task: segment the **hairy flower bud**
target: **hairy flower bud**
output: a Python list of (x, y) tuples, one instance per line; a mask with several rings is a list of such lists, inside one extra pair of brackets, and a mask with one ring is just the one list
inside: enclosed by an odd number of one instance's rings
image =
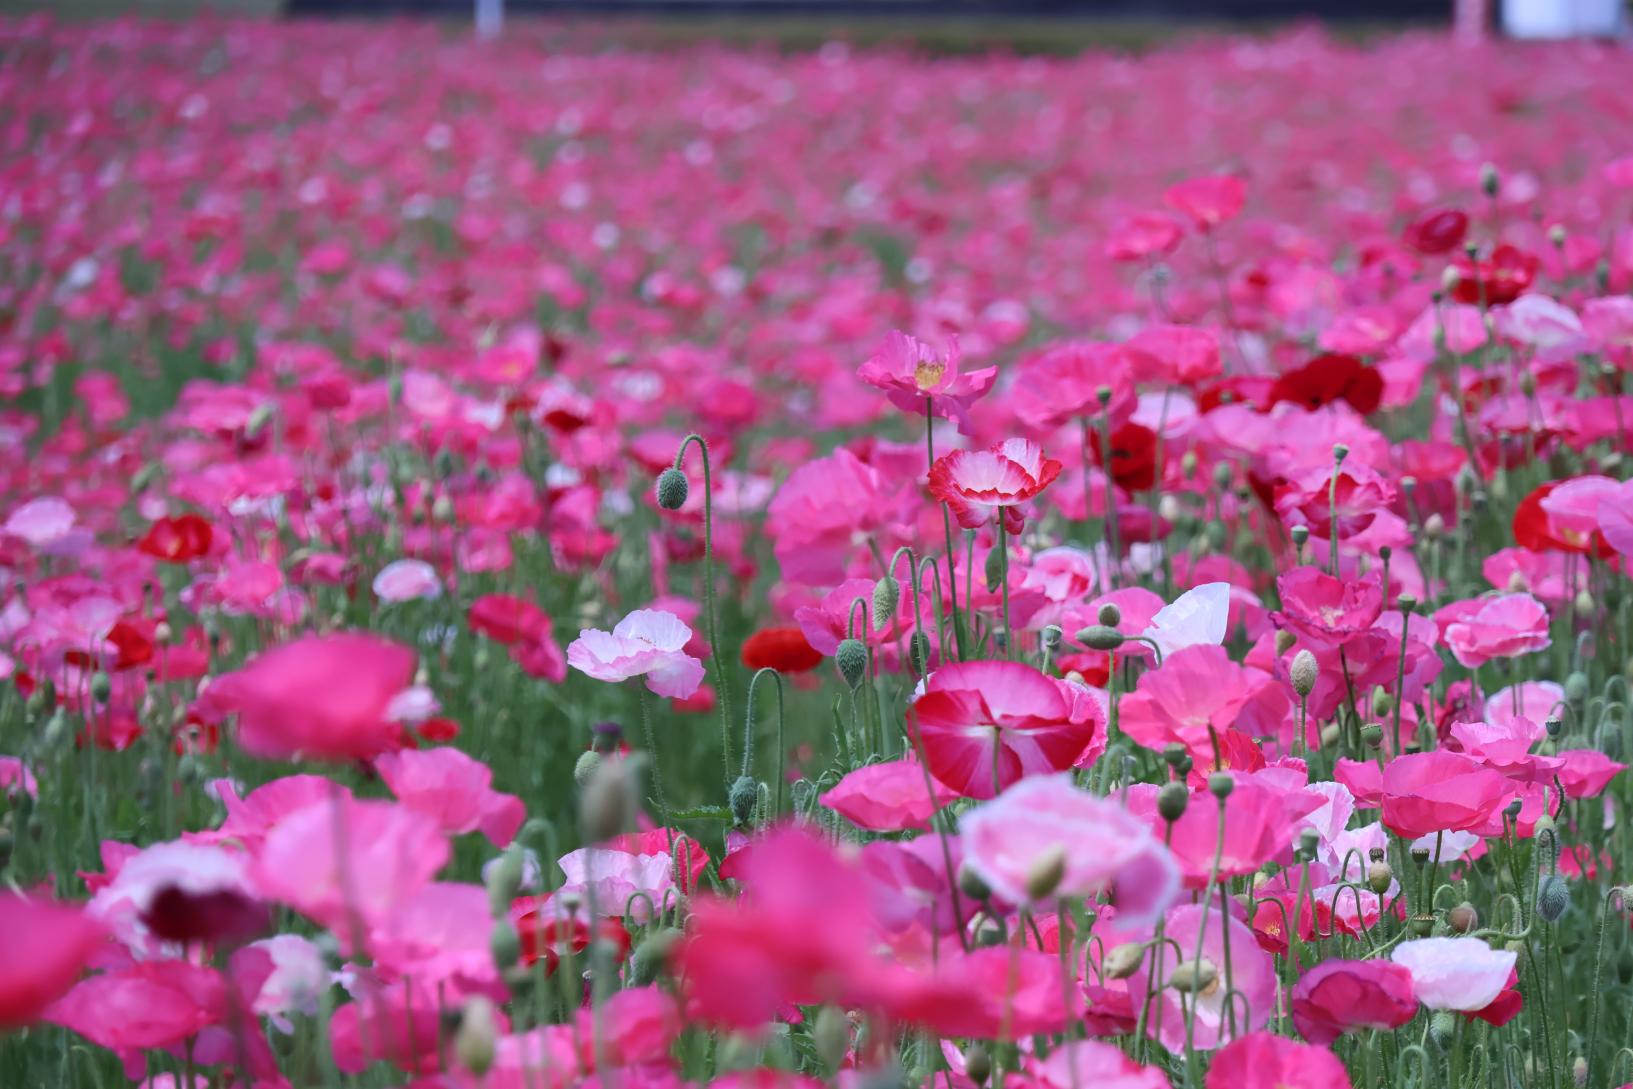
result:
[(991, 895), (991, 889), (986, 883), (975, 871), (966, 864), (959, 867), (957, 878), (960, 890), (966, 895), (977, 901), (986, 901)]
[(1319, 667), (1313, 654), (1306, 648), (1296, 654), (1289, 668), (1289, 677), (1295, 693), (1302, 699), (1308, 697), (1314, 689), (1319, 677)]
[(866, 675), (868, 656), (865, 645), (859, 640), (854, 638), (847, 638), (838, 643), (835, 658), (840, 673), (853, 690), (860, 686)]
[(745, 827), (751, 824), (759, 799), (759, 783), (751, 776), (743, 775), (734, 781), (728, 793), (728, 806), (736, 826)]
[(894, 618), (900, 597), (900, 583), (894, 576), (887, 575), (877, 581), (873, 589), (871, 621), (874, 628), (879, 629), (889, 624)]
[(1384, 730), (1382, 725), (1378, 723), (1368, 723), (1362, 727), (1360, 734), (1363, 742), (1367, 747), (1375, 750), (1381, 747), (1384, 736)]
[(634, 828), (638, 793), (638, 757), (627, 757), (622, 759), (602, 761), (583, 788), (581, 798), (581, 818), (586, 842), (600, 843)]
[(991, 1076), (992, 1064), (990, 1055), (985, 1046), (979, 1043), (973, 1043), (965, 1053), (965, 1074), (977, 1086), (983, 1086)]
[(519, 892), (524, 874), (523, 850), (520, 845), (513, 842), (499, 857), (487, 874), (485, 885), (489, 900), (490, 913), (496, 918), (505, 914), (511, 902)]
[(1029, 899), (1035, 904), (1048, 899), (1059, 886), (1065, 875), (1066, 855), (1065, 848), (1057, 844), (1042, 853), (1032, 864), (1026, 876), (1026, 891)]
[(517, 964), (520, 958), (520, 941), (516, 929), (509, 919), (501, 917), (497, 920), (490, 934), (490, 952), (497, 967), (502, 971), (508, 970)]
[(1106, 625), (1094, 625), (1077, 631), (1075, 638), (1076, 642), (1092, 649), (1104, 651), (1115, 651), (1126, 641), (1125, 636), (1114, 628)]
[(1536, 909), (1538, 916), (1546, 922), (1553, 923), (1562, 917), (1570, 905), (1570, 896), (1568, 887), (1563, 879), (1556, 874), (1551, 874), (1543, 878), (1537, 893)]
[(601, 765), (602, 757), (600, 753), (592, 749), (586, 751), (580, 755), (575, 764), (573, 773), (575, 782), (581, 787), (586, 785)]
[(1106, 602), (1100, 606), (1097, 615), (1098, 624), (1109, 627), (1115, 627), (1121, 622), (1121, 611), (1119, 606), (1112, 602)]
[(1169, 987), (1182, 994), (1192, 994), (1205, 991), (1218, 980), (1218, 969), (1210, 960), (1204, 958), (1197, 960), (1185, 961), (1176, 966), (1169, 975), (1167, 983)]
[(677, 468), (670, 467), (662, 471), (656, 480), (656, 494), (658, 505), (665, 510), (676, 511), (683, 507), (689, 496), (689, 482), (684, 472)]

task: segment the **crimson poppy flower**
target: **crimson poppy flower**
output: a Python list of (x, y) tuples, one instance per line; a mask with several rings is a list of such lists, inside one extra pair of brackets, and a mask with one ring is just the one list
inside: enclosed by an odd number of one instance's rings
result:
[(1297, 368), (1280, 375), (1272, 388), (1270, 397), (1271, 403), (1292, 402), (1312, 411), (1342, 399), (1363, 416), (1376, 410), (1382, 397), (1383, 383), (1379, 371), (1365, 365), (1356, 357), (1343, 354), (1324, 354)]
[(741, 653), (743, 664), (752, 671), (771, 667), (784, 674), (806, 672), (820, 665), (824, 656), (811, 645), (800, 628), (794, 627), (765, 628), (752, 634), (745, 640)]
[(1424, 213), (1405, 228), (1402, 240), (1412, 249), (1423, 255), (1435, 255), (1447, 253), (1464, 240), (1469, 226), (1469, 216), (1460, 210), (1448, 208), (1436, 208)]
[(1266, 411), (1274, 402), (1274, 392), (1277, 380), (1268, 376), (1256, 375), (1238, 375), (1218, 380), (1200, 389), (1196, 398), (1198, 414), (1205, 414), (1222, 405), (1234, 403), (1248, 405), (1258, 411)]
[(484, 594), (473, 601), (468, 610), (467, 618), (470, 629), (507, 646), (526, 640), (537, 640), (551, 631), (550, 617), (538, 606), (522, 598), (507, 594)]
[(1325, 1045), (1347, 1033), (1364, 1029), (1391, 1030), (1411, 1021), (1420, 1006), (1414, 992), (1411, 972), (1402, 966), (1385, 960), (1330, 960), (1314, 966), (1301, 977), (1292, 994), (1292, 1016), (1299, 1033), (1310, 1042)]
[[(512, 901), (510, 915), (520, 940), (521, 964), (530, 968), (542, 960), (546, 977), (554, 974), (563, 954), (581, 955), (590, 945), (590, 927), (581, 916), (564, 917), (551, 903), (549, 897), (529, 896)], [(596, 934), (612, 951), (615, 964), (621, 963), (630, 950), (631, 938), (621, 919), (615, 916), (605, 916), (598, 920)]]
[(1475, 260), (1463, 255), (1453, 261), (1451, 267), (1456, 272), (1450, 293), (1456, 301), (1467, 304), (1499, 305), (1512, 302), (1533, 283), (1540, 264), (1538, 258), (1509, 244), (1500, 245), (1485, 259)]
[(1105, 442), (1097, 431), (1091, 434), (1092, 449), (1096, 464), (1107, 470), (1117, 485), (1129, 491), (1142, 491), (1153, 487), (1158, 477), (1156, 432), (1140, 424), (1129, 422), (1111, 432), (1108, 457)]
[(0, 895), (0, 958), (7, 966), (0, 978), (0, 1029), (26, 1026), (38, 1019), (46, 1007), (70, 988), (81, 971), (105, 940), (104, 925), (84, 914), (77, 906), (27, 898), (7, 893)]
[(1013, 533), (1017, 531), (1011, 520), (1019, 514), (1008, 509), (1033, 498), (1058, 477), (1062, 467), (1059, 461), (1045, 457), (1037, 444), (1025, 439), (1008, 439), (984, 451), (959, 450), (937, 459), (929, 472), (929, 492), (935, 498), (945, 503), (964, 528), (975, 529), (991, 520), (999, 509), (1004, 512), (1006, 530)]
[(154, 522), (137, 544), (137, 550), (167, 563), (185, 563), (208, 554), (213, 540), (213, 531), (209, 522), (195, 513), (185, 513), (174, 517), (161, 517)]
[(1233, 175), (1219, 174), (1191, 178), (1171, 186), (1164, 194), (1164, 201), (1171, 207), (1189, 216), (1198, 228), (1205, 231), (1218, 227), (1238, 215), (1244, 206), (1246, 194), (1243, 182)]

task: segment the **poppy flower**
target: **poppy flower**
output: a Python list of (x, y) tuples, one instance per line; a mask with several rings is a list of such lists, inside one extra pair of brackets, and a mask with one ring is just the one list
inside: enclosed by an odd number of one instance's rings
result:
[(1168, 188), (1164, 194), (1164, 202), (1176, 210), (1190, 217), (1199, 229), (1206, 231), (1216, 228), (1236, 217), (1245, 205), (1246, 191), (1243, 182), (1233, 175), (1217, 174), (1187, 179)]
[(1545, 649), (1551, 645), (1548, 614), (1545, 606), (1532, 595), (1522, 592), (1496, 595), (1454, 602), (1436, 611), (1433, 618), (1441, 633), (1442, 641), (1462, 666), (1476, 668), (1495, 658), (1513, 658)]
[(1449, 208), (1437, 208), (1425, 212), (1407, 226), (1403, 233), (1403, 241), (1416, 252), (1428, 256), (1438, 255), (1450, 252), (1462, 242), (1468, 231), (1470, 217), (1461, 210)]
[(424, 561), (415, 559), (399, 559), (388, 564), (377, 573), (372, 583), (372, 589), (377, 599), (387, 603), (398, 603), (413, 600), (431, 599), (440, 595), (442, 588), (434, 568)]
[(1464, 254), (1454, 259), (1451, 264), (1454, 275), (1450, 289), (1451, 296), (1459, 303), (1494, 306), (1512, 302), (1532, 285), (1540, 265), (1539, 258), (1505, 242), (1483, 259), (1473, 259)]
[(949, 664), (931, 673), (909, 711), (909, 723), (924, 753), (927, 766), (936, 779), (965, 797), (990, 799), (1025, 776), (1068, 770), (1090, 745), (1100, 727), (1101, 710), (1085, 689), (1046, 676), (1027, 664), (1005, 661), (973, 661)]
[(209, 522), (195, 513), (185, 513), (174, 517), (162, 517), (154, 521), (137, 545), (139, 551), (165, 562), (180, 564), (208, 555), (213, 539), (213, 531)]
[(373, 767), (398, 800), (409, 808), (432, 816), (445, 833), (456, 835), (479, 830), (497, 847), (507, 847), (527, 816), (520, 798), (492, 790), (492, 769), (457, 749), (443, 747), (424, 750), (405, 750), (380, 756)]
[(1205, 1089), (1352, 1089), (1344, 1063), (1329, 1049), (1316, 1043), (1304, 1043), (1266, 1031), (1259, 1031), (1234, 1038), (1213, 1056), (1204, 1083)]
[(181, 1043), (222, 1020), (227, 1010), (227, 986), (218, 971), (182, 960), (157, 960), (136, 963), (91, 977), (78, 984), (45, 1012), (44, 1019), (72, 1030), (100, 1046), (118, 1051), (159, 1048)]
[(1390, 480), (1354, 458), (1349, 458), (1335, 468), (1332, 464), (1304, 466), (1291, 472), (1275, 489), (1274, 508), (1288, 527), (1307, 526), (1313, 536), (1330, 540), (1335, 532), (1341, 540), (1365, 531), (1394, 500), (1397, 490)]
[(1091, 432), (1090, 440), (1095, 463), (1110, 473), (1114, 482), (1127, 491), (1143, 491), (1151, 488), (1158, 478), (1157, 451), (1157, 437), (1155, 432), (1141, 424), (1128, 422), (1109, 434), (1109, 445), (1098, 432)]
[(1015, 532), (1009, 523), (1009, 508), (1033, 498), (1057, 478), (1062, 467), (1059, 461), (1045, 457), (1039, 445), (1025, 439), (1008, 439), (984, 451), (960, 450), (936, 459), (929, 472), (929, 491), (932, 497), (945, 503), (964, 528), (975, 529), (992, 519), (995, 507), (1003, 510), (1008, 531)]
[(741, 653), (742, 663), (749, 669), (773, 668), (785, 674), (806, 672), (817, 667), (823, 661), (824, 655), (812, 646), (800, 628), (777, 627), (761, 629), (750, 635), (744, 642)]
[(910, 756), (897, 760), (865, 765), (850, 772), (819, 797), (820, 804), (835, 811), (861, 828), (875, 832), (923, 829), (934, 813), (959, 797), (958, 793), (932, 777), (926, 786), (926, 773), (916, 758)]
[[(1190, 995), (1167, 985), (1179, 958), (1171, 954), (1162, 959), (1162, 975), (1154, 984), (1151, 978), (1159, 958), (1147, 956), (1127, 982), (1130, 994), (1152, 996), (1146, 1012), (1146, 1033), (1174, 1053), (1184, 1051), (1188, 1037), (1197, 1049), (1213, 1049), (1223, 1043), (1233, 1024), (1236, 1032), (1252, 1032), (1264, 1025), (1275, 1010), (1278, 985), (1273, 957), (1259, 946), (1250, 927), (1214, 905), (1211, 911), (1198, 904), (1183, 903), (1167, 912), (1164, 935), (1177, 943), (1187, 961), (1196, 956), (1217, 974), (1212, 983)], [(1227, 994), (1225, 976), (1227, 929), (1230, 954), (1229, 959), (1234, 993)]]
[(1273, 616), (1278, 625), (1317, 645), (1338, 646), (1352, 641), (1370, 629), (1382, 613), (1383, 589), (1377, 576), (1353, 579), (1339, 579), (1314, 566), (1304, 565), (1279, 576), (1276, 584), (1284, 608)]
[(1300, 1035), (1311, 1043), (1326, 1045), (1346, 1033), (1364, 1030), (1395, 1030), (1413, 1019), (1418, 1009), (1411, 972), (1399, 964), (1378, 960), (1340, 960), (1326, 960), (1305, 971), (1292, 992), (1292, 1017)]
[(1177, 247), (1183, 236), (1181, 225), (1172, 216), (1159, 212), (1146, 212), (1131, 216), (1117, 223), (1108, 236), (1104, 248), (1107, 257), (1114, 261), (1125, 262), (1164, 257)]
[(1391, 960), (1407, 969), (1412, 975), (1416, 997), (1427, 1008), (1433, 1010), (1475, 1011), (1488, 1006), (1504, 989), (1516, 964), (1517, 954), (1511, 951), (1494, 949), (1480, 938), (1431, 937), (1404, 941), (1391, 952)]
[[(509, 916), (520, 940), (521, 964), (530, 968), (543, 959), (545, 976), (553, 975), (563, 955), (582, 955), (590, 945), (591, 929), (581, 913), (567, 914), (554, 905), (549, 896), (531, 896), (517, 899), (510, 905)], [(599, 917), (595, 928), (598, 939), (606, 942), (616, 964), (623, 961), (631, 948), (631, 937), (621, 918), (614, 916)]]
[(857, 371), (858, 378), (885, 392), (892, 404), (904, 411), (923, 414), (927, 398), (933, 412), (958, 423), (961, 430), (967, 430), (969, 406), (989, 391), (997, 375), (996, 366), (961, 373), (959, 344), (956, 338), (951, 338), (945, 351), (899, 331), (891, 331), (879, 351), (865, 361)]
[(1378, 409), (1383, 391), (1383, 381), (1377, 369), (1367, 366), (1354, 356), (1342, 354), (1328, 354), (1319, 356), (1302, 366), (1283, 373), (1275, 382), (1270, 397), (1272, 403), (1291, 402), (1311, 411), (1342, 400), (1364, 416)]
[(567, 649), (567, 665), (596, 679), (615, 683), (636, 676), (645, 676), (647, 687), (657, 695), (683, 700), (696, 692), (704, 677), (704, 668), (701, 662), (687, 654), (684, 648), (692, 637), (692, 630), (674, 614), (660, 610), (640, 609), (629, 614), (610, 632), (584, 628)]
[(0, 1029), (21, 1028), (36, 1022), (51, 1003), (68, 991), (93, 955), (104, 943), (106, 935), (103, 925), (75, 906), (4, 893), (0, 895), (0, 959), (7, 967), (0, 975)]
[(1382, 772), (1380, 797), (1383, 823), (1398, 835), (1411, 840), (1440, 831), (1478, 830), (1512, 799), (1516, 792), (1509, 779), (1468, 756), (1443, 750), (1398, 756), (1387, 764)]

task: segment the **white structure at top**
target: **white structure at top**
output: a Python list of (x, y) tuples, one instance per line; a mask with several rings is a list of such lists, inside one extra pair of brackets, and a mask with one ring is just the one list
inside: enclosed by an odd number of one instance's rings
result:
[(1519, 39), (1562, 39), (1578, 37), (1616, 37), (1623, 32), (1624, 5), (1621, 0), (1502, 0), (1502, 28), (1508, 36)]

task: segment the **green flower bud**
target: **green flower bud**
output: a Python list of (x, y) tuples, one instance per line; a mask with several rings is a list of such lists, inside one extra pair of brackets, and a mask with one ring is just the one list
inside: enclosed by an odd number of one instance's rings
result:
[(1550, 874), (1542, 879), (1537, 895), (1536, 910), (1539, 917), (1545, 922), (1553, 923), (1559, 920), (1570, 906), (1570, 893), (1565, 881), (1556, 874)]
[(984, 1045), (975, 1042), (965, 1051), (965, 1072), (971, 1081), (978, 1086), (985, 1085), (991, 1075), (992, 1065), (990, 1054)]
[(1066, 853), (1064, 848), (1057, 844), (1046, 851), (1035, 860), (1029, 869), (1026, 878), (1026, 889), (1029, 900), (1034, 903), (1044, 902), (1054, 893), (1064, 878), (1066, 867)]
[(1449, 911), (1447, 915), (1447, 922), (1449, 927), (1453, 932), (1463, 934), (1471, 933), (1479, 927), (1479, 916), (1473, 905), (1465, 901)]
[(490, 934), (490, 952), (497, 967), (502, 971), (508, 970), (520, 961), (520, 941), (516, 929), (508, 918), (499, 918)]
[(465, 1001), (458, 1029), (454, 1037), (454, 1054), (459, 1064), (479, 1078), (483, 1077), (492, 1066), (495, 1058), (498, 1033), (496, 1010), (492, 1000), (482, 995), (475, 995)]
[(1159, 791), (1157, 797), (1157, 810), (1162, 819), (1170, 824), (1180, 819), (1188, 807), (1190, 793), (1184, 783), (1176, 781), (1169, 781)]
[(689, 498), (689, 482), (684, 472), (677, 468), (670, 467), (659, 474), (656, 483), (656, 494), (658, 505), (663, 509), (673, 511), (681, 509)]
[(871, 618), (874, 629), (879, 629), (890, 623), (894, 617), (900, 599), (900, 582), (891, 575), (886, 575), (875, 584), (872, 597), (872, 613)]
[(1209, 777), (1208, 784), (1210, 792), (1218, 799), (1223, 800), (1229, 797), (1234, 790), (1234, 778), (1228, 772), (1213, 772)]
[(1098, 623), (1103, 626), (1115, 628), (1121, 622), (1121, 612), (1119, 606), (1112, 602), (1108, 602), (1101, 605), (1097, 615)]
[(866, 675), (868, 660), (868, 654), (865, 646), (859, 639), (847, 638), (840, 642), (836, 650), (835, 659), (841, 674), (852, 689), (859, 688)]
[(1126, 641), (1126, 637), (1115, 628), (1104, 625), (1096, 625), (1079, 630), (1074, 638), (1078, 643), (1092, 649), (1104, 651), (1115, 651)]
[(1131, 977), (1144, 961), (1148, 945), (1138, 942), (1124, 942), (1112, 948), (1102, 959), (1102, 974), (1111, 979), (1126, 979)]
[(1480, 172), (1480, 184), (1482, 192), (1489, 198), (1495, 198), (1498, 194), (1500, 186), (1500, 178), (1497, 167), (1493, 163), (1487, 162), (1482, 165)]
[(1368, 723), (1361, 728), (1361, 739), (1367, 747), (1375, 750), (1381, 747), (1384, 736), (1384, 730), (1382, 725), (1378, 723)]
[(977, 901), (984, 901), (991, 897), (991, 889), (986, 883), (968, 864), (960, 865), (957, 877), (960, 890), (966, 895)]
[(521, 847), (513, 842), (500, 856), (497, 864), (489, 871), (486, 883), (490, 912), (496, 918), (503, 916), (520, 890), (524, 873), (523, 856)]
[(759, 783), (751, 776), (743, 775), (734, 781), (728, 793), (728, 805), (734, 821), (738, 827), (746, 827), (751, 824), (758, 804), (759, 796)]
[(670, 954), (681, 939), (681, 932), (673, 928), (661, 928), (651, 932), (632, 950), (627, 971), (630, 983), (637, 986), (649, 984), (657, 978), (666, 965)]
[(1169, 974), (1167, 985), (1181, 994), (1192, 994), (1205, 991), (1218, 980), (1218, 969), (1210, 960), (1203, 958), (1198, 960), (1185, 961), (1176, 966)]
[(914, 671), (921, 675), (927, 673), (931, 654), (931, 647), (929, 637), (922, 631), (915, 631), (909, 642), (909, 662)]
[(1047, 651), (1052, 652), (1059, 647), (1063, 637), (1063, 630), (1057, 625), (1051, 624), (1043, 627), (1040, 633), (1040, 645)]
[(850, 1048), (850, 1028), (848, 1019), (843, 1012), (832, 1006), (824, 1005), (817, 1014), (812, 1029), (812, 1041), (818, 1057), (825, 1070), (833, 1071), (839, 1068)]
[(600, 753), (592, 749), (582, 753), (575, 763), (573, 775), (578, 786), (583, 787), (589, 782), (601, 765), (602, 757)]
[(1301, 699), (1306, 698), (1311, 694), (1319, 678), (1319, 666), (1312, 652), (1304, 648), (1296, 654), (1289, 668), (1289, 677), (1294, 691)]
[(1003, 584), (1003, 577), (1005, 553), (1007, 545), (1001, 541), (987, 553), (984, 569), (985, 585), (989, 593), (997, 593)]

